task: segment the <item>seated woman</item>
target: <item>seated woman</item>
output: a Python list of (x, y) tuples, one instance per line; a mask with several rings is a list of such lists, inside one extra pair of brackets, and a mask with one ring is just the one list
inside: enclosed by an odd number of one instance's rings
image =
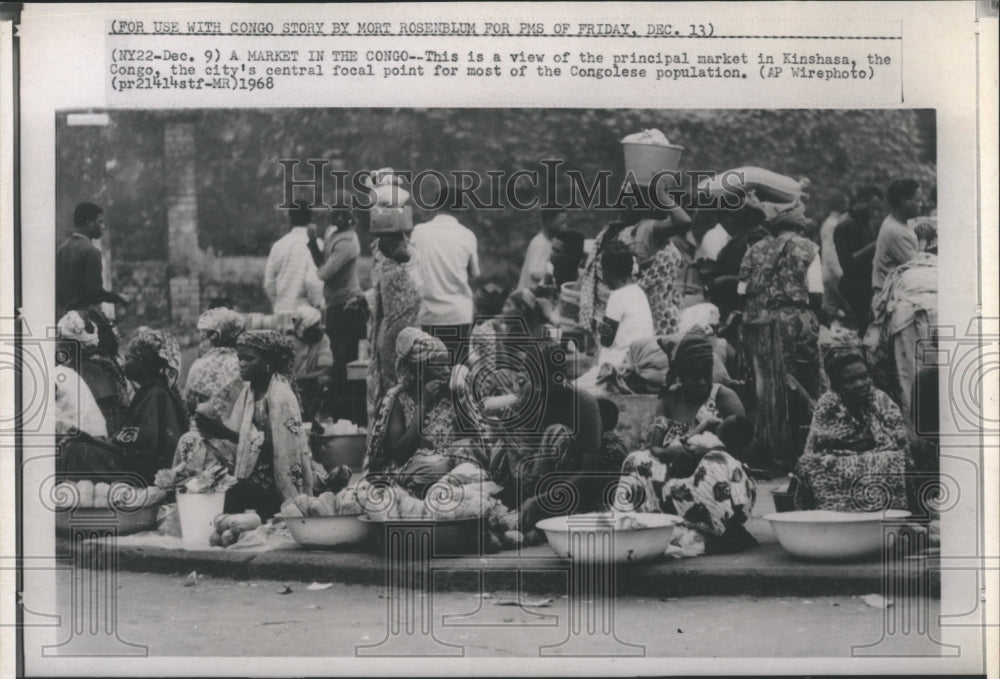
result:
[(126, 473), (137, 474), (151, 484), (158, 469), (169, 467), (180, 436), (187, 430), (187, 418), (176, 385), (180, 369), (180, 350), (176, 339), (171, 334), (140, 327), (125, 350), (124, 374), (137, 385), (135, 397), (123, 417), (123, 424), (109, 439), (97, 438), (84, 433), (64, 441), (57, 459), (57, 473), (83, 475), (92, 480), (114, 480), (115, 476)]
[(322, 313), (314, 307), (302, 304), (291, 316), (291, 340), (294, 346), (295, 356), (293, 373), (302, 405), (302, 413), (304, 421), (312, 421), (323, 406), (324, 396), (332, 378), (330, 372), (333, 362), (333, 356), (329, 339), (324, 331), (322, 323)]
[[(543, 383), (524, 388), (522, 400), (513, 407), (506, 428), (496, 431), (497, 441), (490, 450), (489, 474), (503, 489), (500, 498), (506, 506), (519, 508), (521, 531), (529, 531), (541, 519), (549, 516), (593, 509), (600, 501), (600, 479), (594, 473), (599, 471), (602, 440), (601, 414), (596, 397), (572, 386), (565, 375), (566, 352), (552, 340), (544, 340), (536, 345)], [(577, 500), (570, 508), (562, 501), (567, 484)]]
[(208, 438), (219, 438), (236, 444), (234, 474), (238, 483), (227, 492), (224, 512), (237, 513), (253, 509), (265, 520), (277, 513), (282, 503), (301, 494), (312, 494), (313, 484), (311, 457), (298, 400), (293, 387), (291, 374), (294, 352), (290, 340), (279, 331), (245, 331), (236, 342), (241, 375), (245, 383), (227, 424), (206, 410), (201, 410), (195, 418), (201, 434)]
[[(740, 528), (748, 517), (755, 499), (755, 486), (743, 465), (728, 452), (717, 450), (698, 441), (693, 435), (715, 430), (728, 418), (745, 416), (742, 404), (733, 390), (712, 381), (715, 356), (711, 342), (701, 333), (690, 333), (679, 342), (672, 358), (666, 382), (661, 392), (654, 421), (648, 435), (649, 448), (628, 454), (624, 466), (615, 505), (620, 510), (677, 513), (702, 535), (720, 537), (732, 532), (745, 538)], [(739, 441), (741, 448), (748, 442)]]
[(111, 322), (98, 307), (90, 307), (76, 311), (69, 311), (58, 323), (61, 338), (65, 342), (76, 343), (66, 347), (64, 364), (76, 371), (84, 381), (99, 406), (109, 431), (113, 432), (122, 426), (123, 417), (132, 398), (132, 391), (118, 361), (119, 342)]
[(199, 318), (197, 327), (207, 348), (192, 364), (188, 372), (183, 394), (185, 401), (191, 409), (207, 401), (220, 419), (227, 420), (243, 387), (236, 347), (237, 338), (245, 331), (245, 321), (242, 315), (230, 309), (219, 307), (205, 311)]
[(461, 462), (473, 462), (482, 466), (482, 456), (476, 453), (473, 446), (457, 441), (456, 413), (449, 384), (450, 370), (448, 350), (442, 341), (416, 328), (402, 328), (397, 337), (395, 373), (399, 382), (387, 392), (376, 411), (374, 422), (370, 429), (365, 462), (365, 473), (396, 482), (415, 495), (422, 496), (424, 490)]
[(173, 463), (174, 471), (198, 472), (218, 462), (233, 469), (235, 457), (235, 446), (229, 440), (204, 438), (195, 424), (196, 413), (200, 410), (223, 421), (228, 420), (244, 385), (239, 366), (236, 347), (237, 338), (245, 331), (245, 321), (242, 315), (228, 308), (216, 307), (206, 311), (199, 318), (197, 326), (202, 334), (203, 353), (192, 364), (189, 370), (183, 396), (190, 420), (190, 430), (181, 437), (176, 450)]
[[(817, 402), (803, 455), (799, 459), (795, 472), (798, 482), (795, 498), (796, 509), (818, 509), (853, 512), (874, 511), (886, 508), (881, 501), (886, 489), (892, 494), (887, 508), (905, 509), (907, 505), (905, 474), (908, 464), (908, 431), (899, 408), (887, 395), (873, 386), (865, 361), (857, 349), (846, 346), (834, 346), (825, 355), (824, 366), (831, 383), (831, 390), (822, 395)], [(881, 492), (868, 494), (868, 487), (876, 488)]]

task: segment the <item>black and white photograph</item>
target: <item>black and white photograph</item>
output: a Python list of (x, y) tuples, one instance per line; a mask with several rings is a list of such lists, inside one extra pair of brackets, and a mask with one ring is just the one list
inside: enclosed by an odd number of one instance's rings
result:
[[(896, 557), (925, 564), (896, 574), (915, 601), (896, 610), (934, 613), (941, 589), (925, 558), (939, 549), (940, 525), (927, 488), (937, 485), (937, 366), (932, 363), (938, 303), (935, 111), (925, 110), (278, 109), (262, 110), (64, 112), (57, 117), (55, 291), (59, 333), (57, 487), (59, 539), (97, 559), (108, 538), (84, 539), (117, 504), (118, 634), (148, 641), (151, 655), (456, 654), (495, 656), (579, 655), (829, 656), (878, 639), (886, 603), (878, 593), (889, 534)], [(781, 636), (741, 635), (763, 617), (784, 628)], [(63, 577), (59, 598), (66, 613), (83, 582)], [(935, 651), (934, 629), (910, 641)]]
[(451, 676), (878, 675), (995, 676), (998, 623), (998, 408), (996, 15), (982, 1), (959, 2), (354, 4), (260, 5), (0, 3), (0, 376), (0, 589), (0, 676)]

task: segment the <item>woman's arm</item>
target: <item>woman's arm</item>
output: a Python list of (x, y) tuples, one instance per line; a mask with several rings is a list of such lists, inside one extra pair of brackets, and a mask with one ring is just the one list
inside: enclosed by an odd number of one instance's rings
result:
[(716, 404), (721, 419), (731, 416), (745, 416), (745, 409), (739, 397), (733, 390), (725, 386), (720, 386), (716, 395)]
[(387, 459), (399, 462), (409, 459), (419, 448), (421, 440), (420, 429), (423, 414), (418, 411), (407, 428), (399, 398), (393, 404), (383, 443), (384, 449), (381, 453)]

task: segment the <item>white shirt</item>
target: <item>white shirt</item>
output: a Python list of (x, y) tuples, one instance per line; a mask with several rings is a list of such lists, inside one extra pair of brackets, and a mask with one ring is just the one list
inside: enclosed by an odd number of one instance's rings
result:
[[(808, 294), (821, 294), (824, 292), (823, 277), (823, 273), (820, 254), (811, 261), (806, 273), (806, 283)], [(746, 281), (740, 281), (738, 284), (738, 295), (745, 295), (748, 286)]]
[(91, 391), (75, 370), (63, 365), (57, 365), (53, 374), (54, 380), (56, 427), (56, 434), (71, 434), (78, 430), (96, 437), (108, 437), (105, 419)]
[(610, 347), (602, 347), (599, 356), (599, 363), (608, 363), (618, 366), (624, 364), (630, 344), (635, 340), (649, 338), (655, 336), (654, 322), (646, 294), (637, 284), (631, 283), (610, 292), (608, 299), (605, 314), (606, 319), (618, 322), (617, 332)]
[(530, 240), (526, 253), (517, 288), (534, 288), (544, 279), (546, 272), (546, 267), (549, 261), (552, 249), (552, 241), (543, 233), (539, 232)]
[(694, 254), (694, 261), (705, 260), (716, 261), (719, 253), (731, 238), (728, 233), (721, 224), (716, 224), (713, 228), (707, 231), (704, 235), (700, 244), (696, 243), (694, 237), (689, 230), (687, 234), (687, 241), (696, 246)]
[(472, 323), (474, 310), (473, 295), (468, 278), (480, 275), (476, 235), (449, 214), (440, 214), (430, 221), (418, 225), (414, 228), (411, 238), (411, 244), (416, 252), (422, 284), (422, 303), (418, 321), (422, 325), (459, 325)]
[(265, 291), (272, 303), (274, 314), (286, 314), (294, 312), (297, 307), (304, 304), (309, 304), (317, 308), (324, 307), (323, 283), (317, 274), (317, 269), (308, 248), (308, 239), (307, 226), (294, 227), (272, 246), (266, 263), (264, 285)]

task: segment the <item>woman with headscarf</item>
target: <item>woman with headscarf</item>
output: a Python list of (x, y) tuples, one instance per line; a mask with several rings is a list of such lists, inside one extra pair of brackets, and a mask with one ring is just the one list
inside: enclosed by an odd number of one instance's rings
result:
[(781, 349), (786, 373), (794, 377), (812, 398), (816, 398), (819, 386), (819, 325), (818, 316), (821, 312), (823, 290), (822, 269), (818, 245), (799, 234), (810, 223), (802, 203), (798, 201), (786, 205), (763, 204), (771, 235), (751, 246), (744, 257), (740, 269), (738, 292), (744, 299), (743, 323), (776, 319), (781, 338)]
[(108, 440), (95, 438), (85, 434), (66, 441), (60, 451), (56, 467), (59, 472), (78, 474), (85, 473), (93, 480), (111, 480), (115, 474), (136, 473), (151, 484), (158, 470), (170, 466), (179, 438), (187, 429), (187, 416), (176, 387), (181, 361), (180, 349), (176, 339), (171, 334), (142, 327), (136, 331), (125, 352), (124, 375), (137, 385), (136, 394), (123, 418), (122, 425)]
[(304, 493), (312, 495), (313, 483), (311, 457), (292, 376), (294, 350), (289, 338), (277, 331), (246, 331), (237, 340), (237, 351), (241, 375), (245, 383), (227, 424), (205, 410), (199, 411), (196, 422), (203, 435), (210, 438), (221, 438), (236, 444), (233, 474), (239, 481), (227, 494), (224, 512), (237, 513), (253, 509), (265, 520), (278, 512), (282, 503)]
[(865, 361), (859, 349), (849, 346), (834, 346), (828, 352), (823, 362), (832, 387), (817, 401), (804, 453), (799, 459), (795, 471), (798, 482), (795, 498), (796, 508), (854, 512), (875, 511), (887, 508), (905, 509), (907, 505), (905, 474), (909, 465), (909, 433), (900, 410), (888, 395), (873, 386)]
[(118, 340), (111, 322), (98, 307), (89, 307), (76, 311), (70, 311), (60, 319), (58, 326), (63, 342), (76, 342), (75, 350), (70, 350), (60, 353), (66, 359), (60, 362), (75, 370), (86, 384), (97, 403), (109, 431), (116, 431), (122, 424), (123, 418), (132, 398), (132, 390), (118, 361)]
[(204, 312), (198, 319), (197, 328), (202, 334), (202, 340), (209, 346), (192, 364), (188, 372), (183, 394), (185, 402), (192, 413), (197, 406), (209, 402), (219, 418), (227, 419), (243, 386), (236, 350), (237, 339), (245, 329), (245, 318), (236, 311), (218, 306)]
[(755, 486), (742, 463), (726, 452), (705, 447), (693, 437), (698, 434), (716, 431), (724, 421), (744, 417), (744, 408), (735, 392), (718, 383), (713, 383), (713, 370), (716, 358), (711, 342), (702, 334), (694, 332), (685, 336), (676, 346), (659, 399), (655, 417), (647, 435), (648, 449), (629, 453), (622, 468), (623, 475), (616, 498), (616, 508), (636, 511), (677, 513), (702, 535), (721, 537), (730, 532), (742, 534), (741, 526), (747, 519), (755, 499)]
[[(502, 487), (499, 497), (507, 507), (518, 507), (521, 532), (530, 531), (540, 519), (560, 513), (583, 512), (594, 510), (601, 501), (601, 478), (597, 476), (602, 464), (602, 416), (596, 396), (572, 385), (566, 373), (566, 352), (551, 339), (544, 339), (527, 347), (523, 360), (530, 361), (521, 369), (533, 383), (521, 387), (518, 403), (509, 408), (505, 421), (498, 423), (490, 450), (489, 473), (493, 481)], [(575, 500), (571, 505), (566, 503), (567, 497)]]
[(390, 478), (415, 494), (420, 495), (424, 489), (463, 461), (481, 464), (482, 460), (472, 445), (459, 444), (455, 405), (449, 384), (451, 370), (449, 352), (442, 341), (416, 328), (406, 327), (397, 336), (395, 373), (399, 381), (383, 397), (370, 428), (365, 465), (366, 473)]
[(322, 321), (322, 313), (314, 307), (303, 304), (292, 313), (291, 320), (290, 338), (294, 346), (295, 355), (293, 373), (302, 405), (302, 414), (305, 421), (311, 421), (324, 405), (324, 395), (331, 380), (330, 369), (333, 364), (333, 356), (329, 339), (324, 332)]
[(367, 380), (367, 396), (368, 422), (373, 421), (376, 409), (390, 389), (399, 382), (395, 370), (397, 337), (403, 328), (418, 327), (417, 321), (422, 298), (412, 267), (408, 266), (411, 259), (411, 251), (405, 235), (401, 233), (380, 235), (376, 247), (381, 255), (376, 280), (372, 289), (373, 299), (369, 341), (371, 352)]
[(493, 363), (505, 337), (522, 342), (526, 339), (542, 339), (545, 325), (554, 323), (556, 319), (551, 311), (527, 287), (513, 291), (506, 299), (498, 317), (485, 320), (475, 326), (470, 333), (470, 357), (466, 363), (485, 361)]

